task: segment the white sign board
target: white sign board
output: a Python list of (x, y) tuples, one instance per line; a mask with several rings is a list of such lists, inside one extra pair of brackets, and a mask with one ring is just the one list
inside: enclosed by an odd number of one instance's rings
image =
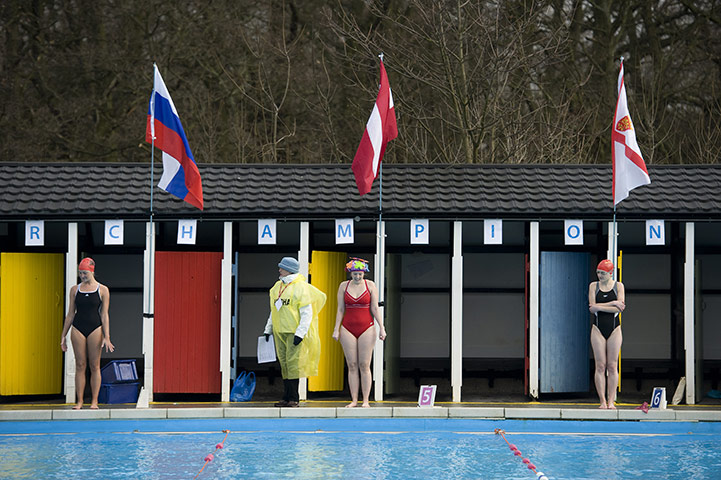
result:
[(196, 243), (197, 231), (197, 220), (193, 219), (194, 220), (178, 220), (177, 244), (188, 244), (193, 245)]
[(666, 409), (667, 405), (666, 392), (665, 387), (654, 387), (651, 400), (650, 408), (661, 409)]
[(411, 244), (429, 244), (429, 219), (412, 219), (410, 223), (410, 234)]
[(435, 385), (421, 385), (419, 392), (418, 407), (433, 407), (434, 405), (435, 398), (437, 386)]
[(25, 246), (44, 246), (44, 221), (40, 220), (35, 221), (25, 221)]
[(276, 245), (276, 219), (259, 219), (258, 222), (258, 244), (261, 245)]
[(484, 222), (484, 244), (502, 244), (502, 219), (485, 219)]
[(664, 220), (646, 220), (646, 245), (665, 245), (665, 231)]
[(124, 220), (105, 220), (105, 238), (104, 245), (123, 245), (124, 241)]
[(353, 218), (349, 219), (335, 219), (335, 234), (336, 244), (354, 244), (354, 235)]
[(564, 220), (564, 241), (565, 245), (583, 245), (583, 220)]

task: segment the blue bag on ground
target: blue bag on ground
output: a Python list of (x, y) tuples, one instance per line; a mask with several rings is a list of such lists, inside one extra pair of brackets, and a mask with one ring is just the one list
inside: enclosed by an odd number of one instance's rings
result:
[(254, 393), (256, 384), (256, 380), (254, 372), (242, 372), (235, 381), (230, 394), (230, 400), (233, 402), (237, 402), (250, 401)]

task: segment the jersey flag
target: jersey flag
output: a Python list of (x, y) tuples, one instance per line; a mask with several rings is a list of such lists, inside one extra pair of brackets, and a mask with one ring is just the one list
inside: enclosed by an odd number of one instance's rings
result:
[(373, 182), (378, 175), (381, 162), (388, 142), (396, 138), (398, 134), (393, 99), (387, 75), (381, 58), (380, 67), (380, 86), (377, 98), (352, 164), (352, 169), (361, 196), (369, 192)]
[(614, 206), (629, 196), (630, 191), (637, 187), (651, 183), (642, 154), (637, 143), (634, 127), (629, 113), (624, 78), (623, 60), (622, 58), (617, 86), (618, 96), (612, 131), (613, 181), (613, 190)]
[(154, 65), (154, 88), (150, 98), (146, 131), (146, 142), (153, 144), (163, 152), (163, 173), (157, 186), (203, 211), (203, 198), (201, 178), (176, 109), (157, 66)]

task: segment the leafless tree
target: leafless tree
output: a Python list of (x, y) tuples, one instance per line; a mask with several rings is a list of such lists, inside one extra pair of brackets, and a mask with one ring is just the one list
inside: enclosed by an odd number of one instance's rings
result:
[(387, 150), (385, 162), (470, 163), (610, 163), (610, 129), (615, 103), (619, 58), (624, 57), (630, 110), (647, 163), (719, 163), (721, 147), (721, 8), (720, 0), (503, 0), (337, 0), (201, 1), (123, 0), (6, 0), (0, 4), (0, 161), (148, 161), (150, 146), (143, 142), (153, 62), (157, 63), (176, 104), (197, 162), (350, 163), (377, 95), (378, 55), (383, 51), (398, 114), (399, 136)]

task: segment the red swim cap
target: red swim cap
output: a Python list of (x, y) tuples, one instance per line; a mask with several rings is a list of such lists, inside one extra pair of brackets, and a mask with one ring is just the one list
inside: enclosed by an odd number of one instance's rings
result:
[(601, 270), (610, 273), (614, 270), (614, 266), (612, 262), (608, 259), (604, 259), (598, 264), (597, 269), (597, 270)]
[(89, 257), (85, 257), (87, 258), (83, 258), (78, 267), (78, 270), (81, 270), (93, 272), (95, 271), (95, 263), (93, 259)]

